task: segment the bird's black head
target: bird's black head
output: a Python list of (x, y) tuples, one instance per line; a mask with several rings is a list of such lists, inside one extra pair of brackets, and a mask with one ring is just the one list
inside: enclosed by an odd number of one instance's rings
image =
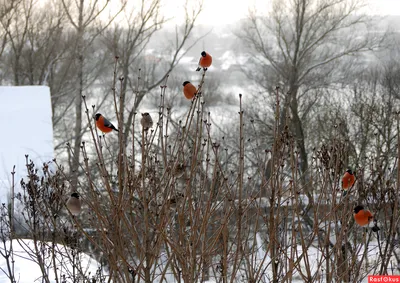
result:
[(76, 192), (75, 192), (71, 194), (71, 198), (72, 197), (79, 199), (79, 194)]
[(352, 175), (353, 175), (353, 171), (350, 169), (349, 168), (346, 172)]
[(97, 115), (96, 113), (94, 117), (96, 121), (101, 117), (99, 116), (103, 116), (99, 113), (97, 113)]
[(142, 113), (143, 118), (144, 117), (149, 116), (149, 113), (145, 112), (146, 113)]
[(183, 86), (184, 86), (190, 83), (189, 81), (185, 81), (183, 84)]
[(201, 54), (202, 57), (205, 57), (206, 56), (206, 52), (204, 51), (202, 51)]
[(361, 205), (359, 205), (354, 208), (354, 213), (356, 214), (360, 211), (364, 209), (365, 208)]

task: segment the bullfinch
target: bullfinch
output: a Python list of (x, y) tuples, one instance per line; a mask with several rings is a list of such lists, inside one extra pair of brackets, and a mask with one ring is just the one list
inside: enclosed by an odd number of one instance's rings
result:
[(108, 133), (114, 130), (118, 132), (118, 129), (115, 128), (113, 124), (99, 113), (97, 113), (94, 117), (96, 121), (96, 125), (98, 129), (104, 133)]
[(212, 58), (209, 54), (204, 51), (202, 51), (201, 54), (201, 56), (199, 60), (198, 69), (197, 67), (196, 71), (200, 71), (202, 67), (204, 70), (208, 70), (206, 69), (211, 66), (212, 62)]
[(354, 185), (355, 181), (355, 176), (350, 168), (345, 173), (343, 177), (342, 178), (342, 185), (343, 195), (344, 197), (347, 193), (347, 190), (351, 188)]
[(185, 81), (183, 84), (183, 90), (184, 96), (188, 99), (193, 99), (193, 98), (197, 92), (197, 90), (195, 86), (191, 83), (189, 81)]
[(373, 216), (372, 214), (369, 210), (365, 210), (363, 206), (361, 205), (359, 205), (354, 208), (354, 218), (356, 223), (361, 226), (365, 226), (369, 224), (373, 218)]

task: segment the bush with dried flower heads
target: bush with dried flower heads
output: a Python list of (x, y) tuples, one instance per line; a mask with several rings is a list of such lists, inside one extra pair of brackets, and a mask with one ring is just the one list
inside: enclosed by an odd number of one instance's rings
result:
[[(344, 197), (340, 191), (340, 182), (347, 154), (340, 136), (313, 150), (307, 179), (303, 179), (298, 169), (300, 160), (295, 136), (286, 125), (280, 125), (280, 88), (276, 89), (276, 117), (271, 134), (273, 143), (266, 149), (261, 148), (254, 121), (244, 108), (245, 95), (239, 95), (237, 111), (231, 115), (232, 124), (227, 136), (222, 137), (213, 129), (212, 114), (205, 110), (209, 99), (203, 88), (212, 72), (203, 70), (196, 96), (188, 103), (185, 117), (177, 122), (163, 103), (168, 95), (167, 81), (161, 86), (158, 115), (152, 117), (153, 125), (144, 128), (134, 120), (131, 126), (135, 135), (128, 144), (124, 143), (121, 111), (118, 107), (118, 85), (113, 85), (116, 117), (120, 131), (105, 135), (97, 131), (93, 118), (95, 107), (90, 110), (83, 97), (91, 138), (80, 145), (84, 161), (80, 165), (84, 173), (79, 179), (77, 187), (71, 187), (70, 178), (56, 159), (52, 162), (56, 167), (53, 173), (46, 164), (40, 169), (27, 159), (27, 177), (19, 183), (23, 193), (15, 197), (16, 207), (20, 208), (21, 214), (18, 218), (4, 205), (1, 216), (2, 240), (32, 238), (34, 245), (29, 255), (37, 262), (47, 283), (50, 274), (57, 273), (59, 281), (81, 279), (93, 282), (200, 282), (208, 281), (228, 282), (312, 282), (316, 281), (355, 282), (366, 278), (366, 274), (389, 273), (398, 253), (398, 229), (396, 224), (399, 219), (397, 172), (374, 179), (379, 172), (371, 163), (371, 175), (358, 174), (354, 185)], [(378, 232), (358, 227), (353, 221), (353, 206), (363, 203), (376, 215), (377, 223), (382, 229)], [(73, 191), (78, 191), (82, 201), (82, 212), (75, 217), (65, 209), (66, 197)], [(85, 252), (101, 262), (97, 274), (87, 274), (79, 259)], [(60, 272), (55, 263), (66, 261), (73, 262), (73, 269)], [(2, 253), (10, 266), (9, 273), (12, 279), (12, 253)], [(386, 191), (384, 195), (370, 197), (370, 192)], [(57, 243), (70, 248), (62, 251)], [(112, 134), (118, 139), (113, 143)], [(355, 172), (362, 172), (358, 167)]]

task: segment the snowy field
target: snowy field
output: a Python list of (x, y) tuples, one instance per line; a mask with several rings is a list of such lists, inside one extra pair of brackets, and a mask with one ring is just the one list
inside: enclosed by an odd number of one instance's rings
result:
[[(56, 282), (55, 270), (57, 271), (57, 277), (60, 283), (60, 279), (65, 276), (66, 281), (61, 281), (62, 282), (73, 282), (71, 278), (73, 274), (82, 274), (77, 277), (82, 279), (84, 277), (90, 279), (95, 276), (100, 264), (89, 256), (85, 254), (79, 256), (75, 260), (81, 268), (80, 271), (77, 269), (73, 270), (73, 260), (71, 256), (72, 252), (71, 249), (64, 246), (56, 244), (54, 248), (55, 254), (56, 270), (54, 269), (51, 250), (52, 243), (40, 243), (39, 246), (44, 255), (46, 270), (51, 283)], [(14, 257), (9, 259), (15, 261), (13, 270), (16, 282), (23, 283), (45, 282), (35, 256), (34, 242), (31, 240), (13, 240), (12, 244)], [(10, 274), (5, 257), (4, 259), (5, 252), (10, 250), (10, 241), (7, 241), (5, 244), (1, 243), (0, 248), (1, 257), (0, 258), (0, 283), (10, 282), (9, 275)]]
[[(46, 269), (50, 282), (56, 282), (55, 270), (56, 270), (58, 279), (65, 275), (65, 282), (73, 282), (72, 278), (72, 274), (80, 274), (78, 278), (87, 280), (95, 276), (99, 277), (98, 271), (100, 267), (99, 263), (88, 255), (84, 254), (80, 254), (75, 260), (78, 264), (79, 268), (74, 271), (73, 267), (72, 250), (62, 245), (56, 244), (54, 248), (56, 267), (55, 269), (53, 265), (51, 243), (43, 243), (40, 248), (44, 255)], [(34, 244), (32, 240), (13, 240), (14, 258), (9, 259), (15, 261), (13, 270), (17, 281), (21, 283), (42, 282), (42, 274), (36, 259), (35, 254)], [(264, 276), (260, 282), (271, 282), (272, 275), (269, 256), (265, 254), (265, 251), (260, 234), (257, 234), (257, 245), (256, 254), (252, 257), (254, 261), (254, 265), (265, 269)], [(8, 275), (9, 271), (4, 255), (10, 248), (10, 241), (0, 244), (0, 283), (9, 281)], [(322, 253), (316, 248), (311, 246), (307, 251), (312, 274), (317, 273), (317, 263), (322, 257)], [(376, 242), (371, 242), (368, 249), (368, 259), (371, 266), (378, 257), (376, 246)], [(162, 253), (156, 269), (160, 271), (160, 275), (164, 269), (164, 263), (168, 260), (165, 253)], [(164, 282), (178, 282), (173, 278), (172, 271), (167, 273)], [(297, 270), (293, 275), (293, 282), (298, 283), (303, 282)], [(238, 278), (245, 274), (244, 270), (239, 270), (236, 282), (243, 282)], [(359, 252), (359, 258), (361, 261), (361, 255), (364, 249), (364, 245), (360, 245), (357, 249)], [(298, 257), (302, 254), (302, 249), (300, 245), (297, 246)], [(324, 274), (320, 274), (320, 278), (317, 282), (324, 282)], [(305, 273), (304, 259), (301, 262), (301, 268)], [(103, 271), (101, 275), (103, 279), (107, 279), (107, 275)], [(213, 283), (218, 281), (210, 279), (209, 281), (204, 281), (204, 283)], [(368, 282), (367, 277), (360, 282)], [(153, 282), (160, 282), (156, 280)]]

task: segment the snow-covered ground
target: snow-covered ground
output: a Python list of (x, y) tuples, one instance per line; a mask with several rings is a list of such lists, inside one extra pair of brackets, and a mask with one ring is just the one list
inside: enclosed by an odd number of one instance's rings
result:
[[(54, 268), (52, 261), (52, 254), (50, 248), (52, 244), (44, 242), (46, 243), (40, 243), (44, 256), (46, 269), (50, 282), (56, 282), (55, 270), (57, 270), (57, 275), (59, 282), (75, 282), (70, 277), (75, 271), (75, 274), (82, 274), (77, 278), (84, 276), (89, 279), (95, 276), (101, 264), (85, 254), (81, 254), (76, 260), (81, 268), (81, 273), (77, 270), (74, 271), (71, 257), (72, 253), (71, 249), (62, 245), (56, 244), (54, 249), (55, 255), (56, 268)], [(12, 245), (14, 258), (10, 257), (10, 261), (15, 260), (13, 272), (16, 282), (23, 283), (45, 282), (40, 268), (37, 262), (37, 259), (34, 254), (35, 249), (33, 240), (13, 240)], [(6, 241), (5, 245), (0, 244), (0, 282), (10, 282), (9, 275), (10, 274), (4, 254), (10, 250), (10, 241)], [(66, 281), (60, 281), (61, 276), (65, 276)], [(75, 281), (79, 283), (84, 281)]]
[[(34, 244), (32, 240), (13, 240), (14, 260), (15, 260), (14, 273), (17, 282), (23, 283), (42, 282), (42, 274), (34, 254)], [(71, 276), (73, 272), (71, 255), (72, 251), (64, 246), (56, 244), (54, 249), (56, 256), (56, 265), (57, 275), (60, 280), (60, 275), (65, 275), (66, 282), (72, 282)], [(259, 268), (265, 269), (264, 276), (261, 282), (270, 282), (272, 274), (270, 262), (271, 260), (269, 256), (265, 254), (265, 251), (260, 234), (257, 234), (257, 251), (253, 258), (253, 264)], [(88, 279), (95, 276), (100, 267), (99, 263), (86, 254), (81, 254), (79, 260), (83, 275)], [(322, 252), (311, 246), (307, 251), (307, 255), (309, 260), (312, 274), (316, 274), (318, 267), (318, 263), (322, 256)], [(45, 263), (50, 282), (56, 282), (54, 271), (49, 250), (51, 243), (43, 243), (42, 251), (44, 251), (45, 257)], [(8, 274), (9, 274), (5, 258), (0, 255), (0, 282), (9, 282)], [(371, 266), (377, 258), (376, 250), (372, 247), (377, 243), (371, 243), (368, 252), (368, 259)], [(303, 282), (298, 272), (294, 272), (292, 282), (298, 283)], [(176, 282), (173, 278), (171, 271), (171, 275), (167, 275), (164, 281), (169, 283)], [(166, 254), (162, 254), (159, 262), (167, 262)], [(5, 252), (4, 245), (0, 243), (0, 253), (4, 256)], [(299, 244), (297, 247), (298, 256), (304, 252)], [(305, 269), (304, 260), (301, 260), (301, 268), (305, 274)], [(211, 278), (203, 283), (212, 283), (217, 282)], [(324, 274), (321, 273), (319, 282), (324, 282)], [(10, 242), (6, 241), (6, 249), (10, 250)], [(159, 267), (161, 273), (164, 267), (162, 263)], [(364, 248), (362, 245), (359, 248), (361, 254)], [(237, 275), (239, 276), (245, 271), (241, 270)], [(368, 282), (366, 278), (361, 282)], [(80, 273), (75, 270), (75, 274)], [(108, 276), (103, 273), (102, 276)]]

